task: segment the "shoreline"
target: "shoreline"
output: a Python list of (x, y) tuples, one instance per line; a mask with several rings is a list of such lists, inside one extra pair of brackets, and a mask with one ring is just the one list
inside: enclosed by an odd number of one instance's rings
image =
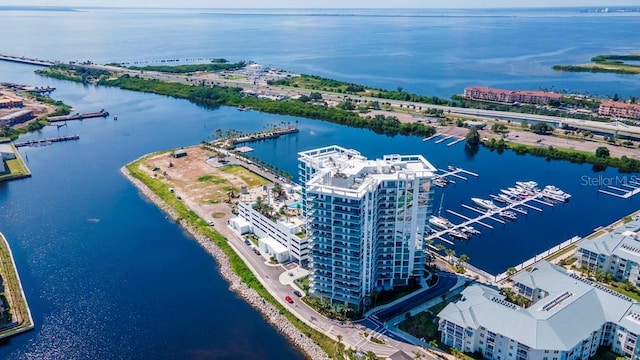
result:
[[(310, 359), (331, 359), (311, 338), (304, 334), (296, 327), (270, 303), (265, 301), (255, 290), (246, 285), (232, 269), (226, 254), (220, 249), (207, 237), (192, 227), (179, 217), (177, 212), (159, 196), (138, 179), (132, 176), (124, 165), (120, 170), (121, 174), (147, 198), (191, 235), (207, 253), (215, 259), (218, 265), (218, 272), (229, 284), (229, 289), (238, 295), (246, 302), (261, 313), (264, 319), (268, 321), (276, 330), (286, 336), (289, 341), (306, 355)], [(130, 162), (134, 163), (145, 156)]]
[[(19, 274), (10, 246), (4, 234), (0, 233), (0, 238), (2, 239), (2, 243), (0, 243), (0, 247), (6, 248), (12, 267), (18, 289), (11, 289), (10, 282), (6, 279), (2, 279), (11, 292), (11, 297), (15, 300), (16, 296), (20, 296), (25, 307), (27, 318), (23, 319), (23, 315), (21, 311), (19, 316), (22, 323), (4, 330), (0, 332), (0, 339), (4, 339), (28, 331), (33, 330), (35, 326), (25, 293), (24, 292)], [(13, 290), (19, 290), (19, 294), (14, 294)], [(15, 310), (15, 304), (11, 304), (14, 306), (9, 310)], [(4, 274), (8, 277), (10, 274)], [(18, 310), (20, 310), (18, 306)]]

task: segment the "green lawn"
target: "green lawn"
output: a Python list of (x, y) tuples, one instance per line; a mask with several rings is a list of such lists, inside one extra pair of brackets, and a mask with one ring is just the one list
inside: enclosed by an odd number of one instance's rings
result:
[(30, 171), (26, 165), (22, 160), (18, 153), (14, 147), (14, 151), (18, 157), (16, 159), (6, 160), (5, 164), (9, 171), (4, 173), (0, 173), (0, 182), (3, 181), (10, 180), (14, 178), (18, 178), (30, 175)]
[(420, 339), (424, 338), (428, 342), (432, 340), (440, 341), (440, 337), (438, 331), (437, 315), (449, 302), (443, 302), (427, 310), (407, 318), (398, 324), (399, 329)]

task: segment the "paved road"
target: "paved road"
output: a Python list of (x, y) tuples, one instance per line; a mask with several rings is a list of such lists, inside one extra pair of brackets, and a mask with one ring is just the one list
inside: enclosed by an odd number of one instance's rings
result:
[[(612, 133), (617, 132), (636, 136), (640, 136), (640, 127), (636, 126), (616, 125), (612, 123), (575, 119), (558, 116), (553, 116), (507, 112), (436, 105), (384, 99), (353, 95), (347, 95), (351, 99), (366, 102), (376, 101), (388, 103), (395, 108), (427, 108), (443, 110), (448, 113), (471, 116), (489, 119), (504, 118), (540, 122), (545, 122), (555, 124), (564, 123), (579, 128)], [(239, 87), (245, 90), (251, 90), (270, 95), (286, 94), (290, 95), (299, 94), (307, 94), (312, 90), (301, 90), (267, 85), (261, 81), (255, 84), (251, 80), (245, 79), (234, 80), (226, 79), (214, 74), (207, 78), (207, 83), (228, 86)], [(197, 84), (203, 79), (197, 76), (191, 76), (176, 74), (170, 74), (151, 71), (139, 71), (118, 67), (103, 65), (90, 65), (89, 67), (111, 71), (117, 73), (170, 82), (177, 82), (189, 84)], [(324, 99), (330, 101), (340, 101), (344, 100), (345, 95), (320, 91)]]
[(419, 293), (400, 302), (379, 311), (377, 311), (370, 315), (369, 318), (373, 318), (381, 322), (385, 322), (420, 305), (449, 291), (457, 282), (457, 275), (446, 272), (440, 271), (437, 273), (438, 279), (436, 284), (427, 290)]

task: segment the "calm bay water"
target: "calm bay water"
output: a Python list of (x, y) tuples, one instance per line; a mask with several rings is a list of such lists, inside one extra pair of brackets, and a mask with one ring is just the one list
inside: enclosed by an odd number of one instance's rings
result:
[[(473, 157), (464, 152), (462, 144), (448, 147), (409, 137), (384, 137), (372, 132), (315, 121), (229, 109), (207, 110), (182, 100), (42, 78), (33, 73), (34, 67), (0, 62), (0, 81), (55, 86), (54, 97), (72, 105), (80, 112), (105, 108), (120, 119), (95, 119), (71, 123), (62, 128), (49, 127), (24, 139), (78, 133), (80, 141), (20, 150), (34, 174), (33, 178), (0, 185), (0, 230), (9, 238), (37, 326), (35, 331), (13, 338), (0, 347), (0, 358), (135, 358), (296, 359), (302, 357), (250, 307), (232, 294), (217, 273), (215, 262), (187, 235), (144, 198), (117, 172), (121, 166), (145, 153), (197, 143), (209, 137), (217, 128), (255, 131), (270, 123), (299, 120), (301, 133), (274, 141), (253, 144), (255, 155), (295, 175), (297, 151), (334, 144), (355, 148), (371, 158), (389, 153), (422, 153), (439, 168), (452, 164), (480, 173), (480, 177), (447, 188), (443, 206), (459, 212), (459, 204), (474, 196), (484, 197), (519, 180), (535, 180), (542, 184), (552, 183), (574, 194), (570, 203), (537, 213), (456, 246), (457, 254), (468, 253), (472, 263), (496, 273), (574, 235), (583, 235), (638, 208), (638, 199), (621, 200), (597, 194), (597, 187), (583, 185), (586, 176), (617, 177), (615, 169), (593, 174), (592, 167), (506, 153), (501, 155), (482, 149)], [(200, 12), (88, 10), (79, 12), (0, 11), (0, 33), (4, 34), (1, 53), (67, 60), (92, 60), (97, 62), (196, 57), (224, 57), (234, 60), (248, 59), (278, 67), (390, 88), (400, 87), (422, 93), (447, 96), (471, 83), (516, 88), (556, 87), (605, 94), (639, 95), (640, 80), (629, 76), (555, 73), (548, 69), (553, 63), (578, 62), (600, 52), (626, 52), (640, 47), (640, 39), (631, 35), (637, 26), (638, 16), (603, 16), (539, 12), (487, 13), (453, 12), (438, 14), (409, 12), (408, 16), (313, 16), (304, 11), (294, 15), (204, 11)]]

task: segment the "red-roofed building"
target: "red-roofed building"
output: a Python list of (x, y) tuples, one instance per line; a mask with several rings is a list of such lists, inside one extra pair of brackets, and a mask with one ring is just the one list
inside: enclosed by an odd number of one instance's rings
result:
[(553, 101), (561, 101), (562, 95), (557, 93), (541, 91), (516, 91), (483, 87), (465, 87), (464, 95), (467, 99), (510, 103), (517, 102), (522, 103), (543, 104), (547, 104)]
[(514, 91), (512, 95), (514, 102), (526, 103), (539, 104), (548, 104), (552, 101), (561, 101), (562, 95), (557, 93), (541, 91), (522, 91)]
[(631, 104), (623, 102), (615, 101), (604, 101), (600, 104), (598, 114), (602, 116), (607, 116), (624, 118), (635, 119), (640, 119), (640, 104)]

